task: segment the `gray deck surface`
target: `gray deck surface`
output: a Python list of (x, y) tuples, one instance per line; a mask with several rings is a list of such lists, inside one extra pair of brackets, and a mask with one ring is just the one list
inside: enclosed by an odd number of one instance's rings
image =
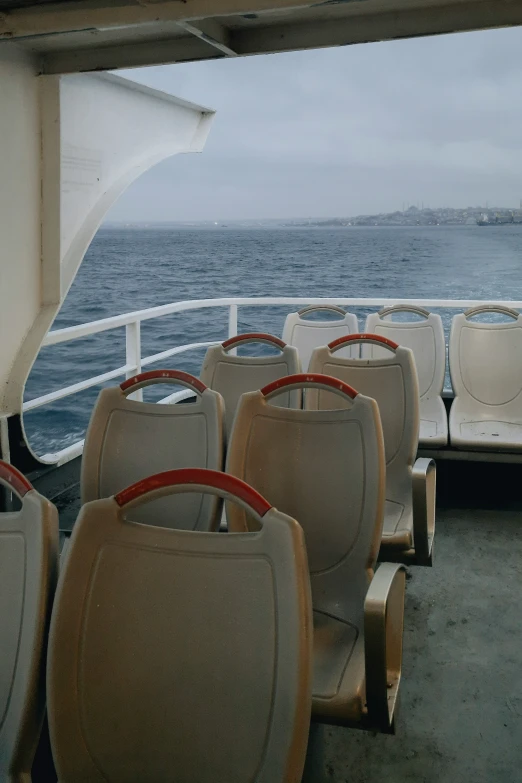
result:
[(513, 511), (438, 511), (434, 568), (411, 567), (407, 586), (403, 670), (396, 736), (386, 736), (338, 727), (313, 726), (303, 783), (451, 783), (522, 783), (522, 513)]
[[(410, 567), (407, 584), (403, 667), (396, 736), (386, 736), (338, 727), (312, 725), (308, 759), (302, 783), (522, 783), (522, 510), (437, 510), (434, 568)], [(72, 527), (79, 503), (77, 486), (61, 498), (61, 521), (64, 529)]]

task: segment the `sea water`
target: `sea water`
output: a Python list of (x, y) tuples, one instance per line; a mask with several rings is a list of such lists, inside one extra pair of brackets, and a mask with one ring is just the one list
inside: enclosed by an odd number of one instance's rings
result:
[[(264, 296), (477, 299), (522, 299), (522, 226), (477, 227), (469, 226), (400, 227), (394, 228), (245, 227), (229, 226), (213, 228), (160, 227), (142, 228), (103, 227), (95, 237), (52, 329), (57, 329), (136, 310), (182, 300), (237, 296)], [(27, 400), (125, 365), (125, 328), (42, 349), (28, 380), (24, 396)], [(25, 414), (24, 421), (29, 441), (38, 454), (54, 452), (82, 438), (100, 385)], [(141, 323), (142, 356), (146, 356), (182, 344), (227, 338), (228, 308), (214, 308), (177, 314)], [(281, 336), (285, 315), (295, 307), (239, 308), (238, 331), (268, 331)], [(190, 351), (146, 368), (174, 367), (198, 374), (205, 350)], [(351, 308), (358, 315), (361, 330), (370, 308)], [(440, 311), (447, 330), (455, 311)], [(163, 387), (161, 397), (170, 392)]]

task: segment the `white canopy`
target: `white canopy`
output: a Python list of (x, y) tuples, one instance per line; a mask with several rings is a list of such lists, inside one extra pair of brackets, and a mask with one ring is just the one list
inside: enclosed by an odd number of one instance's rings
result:
[(90, 242), (107, 211), (133, 180), (156, 163), (176, 153), (199, 152), (203, 149), (213, 116), (212, 111), (112, 75), (86, 74), (39, 76), (35, 59), (12, 45), (0, 46), (0, 83), (2, 87), (2, 109), (0, 113), (0, 135), (3, 153), (0, 157), (0, 234), (3, 240), (0, 261), (0, 417), (20, 413), (24, 384), (42, 342), (68, 291)]

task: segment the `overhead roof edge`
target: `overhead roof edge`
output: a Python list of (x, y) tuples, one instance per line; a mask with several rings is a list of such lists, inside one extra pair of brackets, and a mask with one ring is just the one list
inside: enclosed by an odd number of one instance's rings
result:
[(0, 42), (9, 40), (41, 56), (45, 73), (66, 73), (103, 70), (326, 47), (522, 25), (522, 0), (318, 0), (182, 0), (56, 0), (52, 2), (28, 0), (0, 0)]

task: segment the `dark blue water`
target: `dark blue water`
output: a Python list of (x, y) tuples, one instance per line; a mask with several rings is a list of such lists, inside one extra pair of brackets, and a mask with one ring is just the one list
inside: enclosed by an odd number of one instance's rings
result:
[[(61, 328), (143, 308), (188, 299), (230, 296), (288, 296), (522, 299), (522, 226), (478, 227), (477, 226), (417, 228), (256, 229), (104, 228), (95, 237), (53, 328)], [(42, 349), (28, 380), (25, 395), (26, 400), (125, 364), (125, 328)], [(24, 418), (29, 440), (38, 454), (55, 451), (83, 437), (99, 386), (29, 413)], [(180, 344), (227, 337), (227, 308), (177, 314), (142, 323), (142, 356), (149, 355)], [(294, 308), (244, 308), (239, 309), (239, 331), (261, 330), (281, 334), (286, 313)], [(196, 351), (171, 358), (159, 366), (177, 367), (198, 374), (204, 351)], [(368, 309), (355, 308), (362, 329)], [(440, 311), (448, 326), (452, 313)], [(161, 389), (162, 396), (173, 390)]]

